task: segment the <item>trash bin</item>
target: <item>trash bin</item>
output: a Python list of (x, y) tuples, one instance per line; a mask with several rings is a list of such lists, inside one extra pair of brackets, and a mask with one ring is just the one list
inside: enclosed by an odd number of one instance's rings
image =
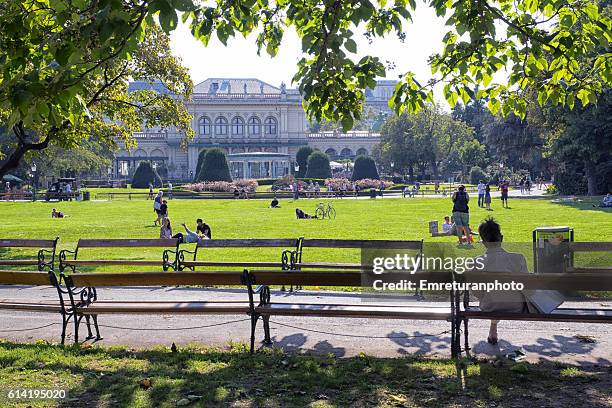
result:
[(550, 227), (538, 227), (533, 232), (534, 271), (537, 273), (563, 273), (567, 267), (573, 266), (573, 257), (570, 251), (569, 243), (574, 241), (574, 232), (573, 228), (566, 226), (552, 226)]
[(90, 199), (90, 192), (88, 191), (84, 191), (83, 194), (83, 201), (89, 201)]

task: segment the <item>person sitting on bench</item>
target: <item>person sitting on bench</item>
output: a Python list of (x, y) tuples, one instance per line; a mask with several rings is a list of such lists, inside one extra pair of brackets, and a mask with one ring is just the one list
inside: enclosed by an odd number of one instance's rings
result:
[(270, 204), (270, 208), (280, 208), (279, 202), (276, 196), (276, 194), (273, 198), (273, 199)]
[[(482, 257), (484, 267), (478, 271), (487, 272), (497, 272), (528, 273), (526, 258), (521, 253), (512, 253), (505, 251), (502, 247), (503, 237), (500, 226), (492, 217), (488, 217), (480, 225), (478, 229), (479, 234), (486, 249), (485, 253)], [(528, 312), (527, 305), (523, 293), (519, 291), (492, 291), (488, 292), (474, 292), (480, 301), (479, 306), (482, 311), (491, 312), (500, 312), (517, 313)], [(498, 342), (498, 336), (497, 327), (499, 320), (491, 320), (487, 342), (494, 345)]]
[(54, 207), (52, 210), (52, 218), (64, 218), (65, 216), (63, 212), (59, 211), (57, 211)]
[(295, 211), (297, 219), (308, 219), (317, 218), (307, 214), (302, 210), (298, 208), (297, 207)]
[[(612, 207), (612, 195), (611, 197), (609, 193), (602, 199), (602, 201), (598, 207), (603, 208), (607, 208)], [(593, 207), (596, 207), (594, 204)]]

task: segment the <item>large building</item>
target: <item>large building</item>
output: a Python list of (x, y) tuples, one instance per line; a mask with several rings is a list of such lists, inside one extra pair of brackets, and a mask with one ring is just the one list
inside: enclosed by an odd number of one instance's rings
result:
[[(279, 177), (288, 174), (294, 163), (296, 151), (302, 146), (309, 145), (327, 153), (333, 159), (354, 157), (359, 154), (370, 154), (373, 147), (378, 143), (379, 135), (367, 132), (336, 133), (332, 132), (308, 133), (309, 124), (303, 109), (301, 96), (297, 90), (286, 88), (284, 84), (276, 87), (257, 79), (210, 78), (195, 86), (191, 100), (185, 104), (192, 117), (192, 126), (196, 137), (187, 143), (186, 148), (180, 144), (185, 136), (171, 129), (150, 129), (134, 134), (139, 147), (130, 151), (123, 149), (116, 154), (113, 166), (113, 176), (126, 178), (141, 160), (148, 160), (167, 167), (169, 177), (183, 179), (192, 178), (196, 168), (198, 156), (201, 150), (214, 147), (220, 148), (226, 152), (233, 176), (239, 178)], [(366, 105), (378, 107), (382, 105), (380, 101), (383, 95), (378, 93), (374, 99), (372, 95)], [(130, 85), (130, 90), (142, 89), (150, 84), (135, 82)]]

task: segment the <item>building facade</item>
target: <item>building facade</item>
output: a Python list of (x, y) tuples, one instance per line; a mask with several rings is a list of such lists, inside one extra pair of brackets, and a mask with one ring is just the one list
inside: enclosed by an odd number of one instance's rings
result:
[[(184, 136), (173, 129), (150, 129), (134, 134), (138, 147), (130, 151), (122, 149), (117, 153), (113, 165), (113, 176), (118, 178), (127, 177), (134, 171), (140, 161), (148, 160), (167, 169), (169, 178), (193, 179), (200, 151), (213, 147), (222, 149), (228, 156), (233, 177), (242, 178), (281, 177), (289, 173), (297, 151), (302, 146), (309, 145), (329, 154), (332, 159), (353, 157), (359, 154), (370, 154), (374, 145), (378, 143), (379, 135), (367, 132), (336, 133), (332, 132), (308, 133), (309, 124), (302, 106), (302, 98), (297, 90), (286, 88), (284, 84), (276, 87), (257, 79), (210, 78), (195, 86), (191, 100), (186, 103), (186, 108), (192, 116), (192, 127), (196, 137), (184, 144)], [(129, 86), (133, 89), (140, 89), (148, 84), (135, 82)]]

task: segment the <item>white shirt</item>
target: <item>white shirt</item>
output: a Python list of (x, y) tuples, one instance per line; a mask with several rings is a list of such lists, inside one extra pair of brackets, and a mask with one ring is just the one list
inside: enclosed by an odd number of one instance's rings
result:
[(478, 194), (485, 194), (485, 191), (486, 187), (484, 183), (479, 183), (477, 187), (478, 189)]

